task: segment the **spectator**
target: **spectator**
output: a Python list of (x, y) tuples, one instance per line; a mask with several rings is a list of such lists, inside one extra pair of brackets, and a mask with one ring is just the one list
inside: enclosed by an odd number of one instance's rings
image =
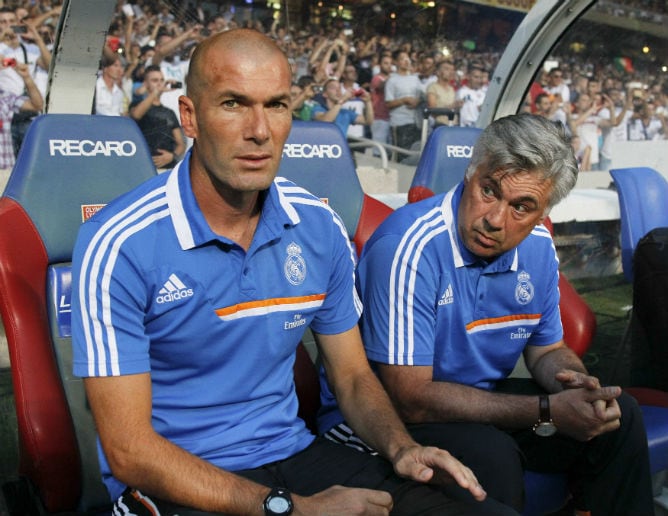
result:
[(327, 106), (317, 104), (313, 107), (312, 114), (313, 119), (319, 121), (332, 122), (337, 125), (344, 135), (347, 135), (349, 127), (353, 124), (371, 125), (373, 121), (373, 107), (371, 103), (371, 95), (366, 91), (361, 89), (360, 98), (366, 108), (364, 114), (359, 114), (355, 111), (344, 107), (346, 103), (352, 96), (358, 94), (348, 91), (342, 92), (340, 81), (334, 78), (330, 78), (325, 84), (323, 88), (323, 96)]
[(472, 63), (468, 68), (468, 72), (467, 76), (468, 80), (467, 84), (461, 87), (457, 92), (456, 99), (462, 102), (460, 110), (460, 126), (475, 126), (484, 100), (486, 91), (483, 87), (483, 67), (478, 63)]
[(101, 71), (96, 83), (95, 100), (94, 105), (96, 114), (110, 116), (122, 116), (127, 115), (126, 107), (127, 103), (124, 93), (120, 85), (124, 72), (124, 68), (122, 64), (120, 54), (105, 52), (102, 57), (101, 64)]
[(162, 100), (163, 105), (173, 110), (177, 117), (179, 113), (178, 102), (179, 96), (185, 93), (184, 85), (190, 59), (182, 56), (182, 51), (189, 48), (191, 52), (196, 43), (202, 39), (200, 32), (202, 28), (198, 23), (181, 32), (177, 37), (165, 32), (158, 35), (152, 58), (146, 59), (146, 65), (159, 65), (166, 80), (170, 81), (174, 84), (181, 85), (166, 92)]
[(445, 108), (453, 111), (453, 118), (443, 115), (439, 115), (434, 118), (434, 125), (459, 125), (458, 112), (462, 105), (462, 101), (456, 99), (456, 92), (452, 84), (454, 82), (456, 70), (454, 64), (451, 60), (446, 59), (439, 62), (436, 69), (436, 73), (437, 81), (430, 84), (427, 88), (427, 108)]
[(385, 84), (385, 102), (390, 114), (390, 123), (394, 145), (406, 149), (411, 149), (414, 143), (419, 142), (422, 133), (416, 124), (417, 117), (416, 110), (421, 100), (422, 92), (422, 86), (417, 76), (412, 73), (412, 65), (409, 53), (404, 50), (398, 50), (393, 55), (396, 72), (389, 77)]
[[(343, 104), (342, 109), (353, 111), (364, 118), (366, 108), (364, 102), (360, 96), (363, 93), (360, 85), (357, 81), (358, 75), (357, 70), (353, 64), (347, 63), (344, 68), (341, 83), (342, 94), (347, 94), (348, 99)], [(348, 128), (346, 136), (351, 136), (361, 138), (365, 136), (365, 127), (369, 127), (363, 124), (353, 123)]]
[(629, 118), (628, 127), (628, 139), (631, 141), (640, 141), (661, 140), (665, 139), (668, 132), (668, 127), (665, 116), (656, 116), (654, 104), (643, 99), (640, 103), (635, 106), (633, 115)]
[(324, 37), (314, 49), (310, 57), (310, 64), (313, 70), (313, 75), (316, 82), (320, 84), (329, 78), (334, 77), (341, 80), (346, 62), (346, 58), (349, 48), (346, 39), (338, 38), (332, 41)]
[(322, 92), (322, 87), (316, 84), (312, 76), (307, 75), (301, 76), (296, 84), (293, 83), (293, 94), (291, 107), (294, 119), (306, 121), (312, 120), (314, 107), (318, 104), (314, 99), (315, 95)]
[(589, 80), (587, 76), (582, 74), (575, 74), (572, 81), (572, 86), (570, 89), (570, 104), (574, 105), (577, 101), (580, 94), (587, 92), (588, 84)]
[(568, 122), (572, 135), (578, 134), (584, 146), (591, 147), (590, 170), (599, 170), (599, 139), (601, 119), (597, 114), (600, 106), (595, 105), (592, 99), (588, 93), (581, 93), (578, 98), (574, 106), (574, 112), (569, 115)]
[[(42, 110), (43, 106), (43, 99), (29, 71), (29, 65), (22, 63), (16, 63), (13, 67), (18, 75), (24, 80), (26, 95), (16, 95), (13, 93), (0, 90), (0, 169), (6, 170), (12, 168), (15, 162), (15, 151), (11, 131), (11, 123), (14, 116), (21, 111), (34, 112), (38, 112)], [(6, 67), (2, 62), (5, 57), (0, 55), (0, 71)]]
[(149, 146), (154, 164), (159, 169), (170, 168), (175, 166), (185, 152), (185, 143), (179, 121), (171, 110), (161, 104), (161, 94), (173, 88), (174, 81), (165, 81), (163, 74), (159, 66), (152, 65), (146, 68), (144, 76), (144, 82), (146, 90), (146, 96), (141, 100), (130, 105), (130, 115), (137, 123)]
[(601, 126), (601, 131), (602, 143), (599, 152), (599, 169), (607, 171), (612, 167), (612, 150), (616, 142), (627, 141), (627, 126), (630, 118), (633, 114), (632, 105), (632, 97), (630, 94), (626, 96), (626, 101), (622, 96), (622, 92), (615, 88), (611, 88), (603, 95), (604, 107), (598, 112), (602, 120), (609, 120), (610, 122)]
[[(223, 31), (197, 46), (187, 78), (189, 96), (180, 98), (182, 126), (195, 143), (177, 169), (157, 176), (109, 205), (81, 227), (73, 257), (73, 338), (75, 373), (82, 376), (100, 439), (100, 454), (104, 479), (120, 513), (173, 515), (220, 514), (317, 514), (389, 513), (392, 506), (397, 513), (442, 514), (450, 510), (463, 514), (505, 514), (509, 512), (486, 497), (470, 470), (443, 450), (420, 447), (410, 438), (365, 359), (357, 325), (360, 309), (355, 293), (353, 251), (337, 216), (326, 205), (291, 183), (275, 177), (291, 124), (290, 99), (291, 70), (287, 59), (273, 41), (254, 30)], [(286, 320), (306, 320), (315, 331), (323, 361), (351, 424), (389, 460), (364, 454), (311, 435), (298, 417), (293, 375), (294, 353), (303, 332), (283, 329)], [(440, 488), (425, 483), (437, 474), (454, 478), (470, 498), (464, 502), (447, 498)]]
[(570, 98), (570, 90), (568, 86), (564, 81), (564, 74), (563, 69), (559, 67), (555, 67), (550, 70), (547, 75), (547, 84), (545, 89), (552, 95), (559, 94), (563, 102), (568, 102)]
[[(19, 23), (15, 13), (11, 8), (3, 7), (0, 10), (0, 52), (4, 57), (13, 59), (18, 63), (28, 64), (30, 73), (34, 81), (39, 70), (46, 72), (50, 66), (51, 53), (37, 33), (32, 23)], [(12, 66), (0, 70), (0, 90), (21, 96), (24, 92), (25, 84), (23, 79)], [(35, 42), (22, 41), (16, 30), (25, 30)], [(38, 81), (42, 83), (46, 86), (46, 81)], [(46, 93), (44, 89), (42, 96)]]
[(561, 123), (568, 130), (567, 117), (563, 108), (563, 104), (560, 93), (553, 94), (551, 95), (547, 93), (539, 93), (535, 100), (535, 108), (533, 112), (538, 115), (542, 116), (552, 121)]
[(420, 102), (416, 109), (416, 123), (420, 130), (423, 126), (424, 120), (424, 110), (427, 106), (426, 99), (427, 94), (426, 93), (428, 86), (437, 81), (437, 76), (435, 74), (435, 60), (433, 54), (426, 52), (421, 52), (417, 61), (417, 76), (421, 85), (421, 89)]
[(370, 85), (370, 92), (372, 101), (374, 116), (374, 120), (371, 126), (371, 131), (372, 139), (382, 144), (388, 144), (392, 143), (390, 131), (390, 115), (385, 98), (385, 84), (391, 73), (393, 64), (391, 54), (386, 53), (380, 57), (378, 73), (372, 77)]
[(571, 137), (571, 146), (573, 150), (580, 171), (587, 171), (591, 169), (590, 159), (591, 153), (591, 146), (583, 144), (581, 138), (576, 134)]

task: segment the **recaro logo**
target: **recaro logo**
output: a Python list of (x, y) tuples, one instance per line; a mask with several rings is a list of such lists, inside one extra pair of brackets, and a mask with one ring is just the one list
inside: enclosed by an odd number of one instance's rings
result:
[(49, 154), (52, 156), (58, 155), (72, 157), (80, 156), (89, 157), (100, 155), (108, 157), (112, 156), (127, 157), (135, 155), (137, 148), (135, 143), (129, 140), (121, 141), (81, 140), (65, 139), (67, 140), (49, 139)]
[(464, 158), (471, 158), (473, 146), (463, 145), (447, 145), (446, 147), (447, 157)]
[(340, 145), (336, 145), (322, 144), (318, 145), (302, 144), (284, 144), (283, 156), (290, 158), (324, 158), (337, 159), (341, 157), (342, 153), (342, 149)]

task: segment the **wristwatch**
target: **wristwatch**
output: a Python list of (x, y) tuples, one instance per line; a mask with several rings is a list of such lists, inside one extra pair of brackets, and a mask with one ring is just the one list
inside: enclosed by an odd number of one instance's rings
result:
[(274, 487), (266, 497), (263, 503), (263, 509), (266, 516), (277, 516), (290, 515), (293, 511), (293, 505), (290, 493), (287, 489), (279, 487)]
[(542, 437), (549, 437), (553, 435), (558, 431), (550, 416), (550, 409), (549, 398), (546, 394), (539, 396), (539, 418), (537, 423), (533, 427), (535, 434)]

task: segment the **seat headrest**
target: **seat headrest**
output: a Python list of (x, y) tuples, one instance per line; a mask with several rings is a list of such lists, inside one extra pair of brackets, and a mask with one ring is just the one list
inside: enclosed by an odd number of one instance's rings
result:
[[(409, 202), (414, 202), (428, 196), (449, 191), (455, 185), (462, 180), (471, 157), (472, 149), (480, 134), (481, 129), (472, 127), (461, 127), (439, 126), (431, 134), (420, 157), (409, 192)], [(430, 195), (422, 195), (426, 191), (430, 191)]]
[(50, 263), (69, 261), (80, 224), (105, 204), (157, 173), (144, 137), (135, 122), (131, 118), (93, 115), (49, 114), (35, 118), (28, 131), (3, 195), (17, 201), (30, 217), (44, 242)]
[(295, 121), (284, 147), (282, 159), (278, 175), (288, 179), (319, 197), (327, 200), (330, 206), (341, 216), (351, 238), (355, 233), (363, 202), (364, 194), (356, 172), (355, 164), (346, 139), (334, 123), (311, 121)]

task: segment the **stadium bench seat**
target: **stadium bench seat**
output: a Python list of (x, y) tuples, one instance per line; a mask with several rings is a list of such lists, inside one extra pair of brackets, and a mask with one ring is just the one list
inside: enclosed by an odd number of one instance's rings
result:
[(100, 477), (92, 417), (87, 407), (82, 381), (73, 377), (69, 325), (71, 310), (69, 303), (71, 253), (80, 224), (105, 204), (156, 173), (145, 140), (133, 120), (122, 117), (48, 114), (40, 116), (31, 124), (0, 202), (0, 310), (7, 337), (18, 428), (19, 450), (19, 481), (4, 486), (7, 503), (19, 513), (29, 514), (38, 509), (50, 513), (69, 511), (87, 511), (105, 507), (109, 499)]

